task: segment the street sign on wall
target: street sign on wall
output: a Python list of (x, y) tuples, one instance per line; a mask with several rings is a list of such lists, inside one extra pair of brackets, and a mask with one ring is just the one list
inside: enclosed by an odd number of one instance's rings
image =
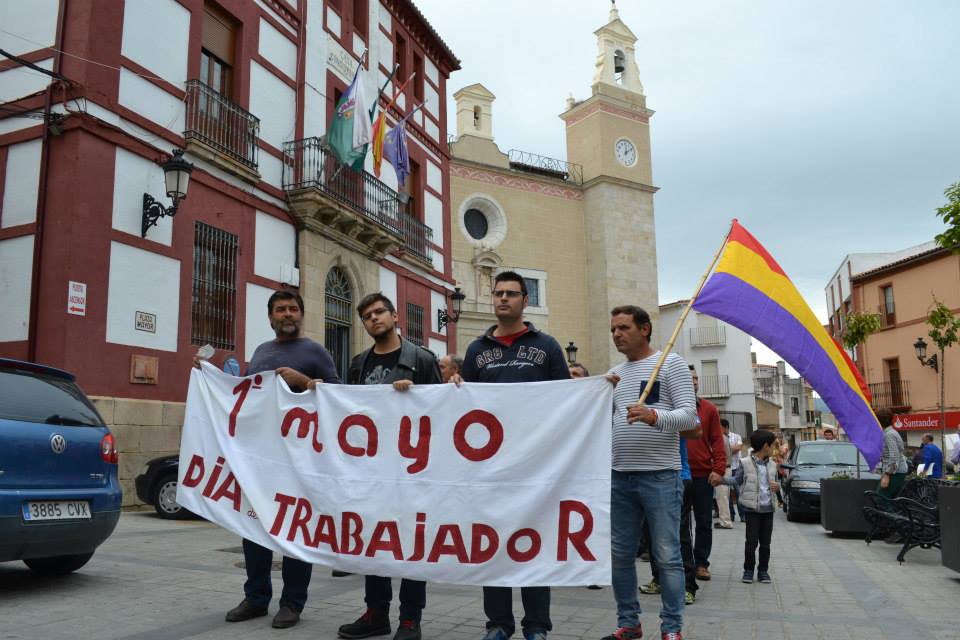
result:
[(74, 315), (85, 316), (87, 293), (87, 285), (84, 283), (69, 281), (68, 286), (68, 296), (67, 313)]

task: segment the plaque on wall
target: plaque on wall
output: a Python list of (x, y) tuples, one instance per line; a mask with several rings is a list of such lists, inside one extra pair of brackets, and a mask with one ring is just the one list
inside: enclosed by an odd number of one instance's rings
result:
[(146, 312), (137, 310), (135, 313), (135, 330), (144, 332), (156, 333), (156, 314)]

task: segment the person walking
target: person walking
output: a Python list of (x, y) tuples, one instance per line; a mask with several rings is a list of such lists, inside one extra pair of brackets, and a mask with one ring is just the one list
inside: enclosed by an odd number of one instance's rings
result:
[[(696, 407), (702, 430), (702, 438), (688, 442), (688, 457), (691, 471), (693, 508), (695, 525), (694, 546), (694, 553), (696, 565), (696, 575), (698, 580), (710, 580), (709, 561), (712, 547), (714, 488), (722, 483), (726, 468), (725, 440), (722, 433), (718, 411), (712, 403), (702, 398), (696, 398)], [(699, 389), (699, 378), (693, 365), (689, 365), (690, 372), (695, 392)]]
[(880, 495), (891, 499), (898, 496), (905, 482), (908, 470), (908, 465), (905, 453), (903, 439), (892, 425), (892, 413), (887, 410), (880, 410), (875, 413), (878, 420), (884, 428), (884, 437), (880, 468), (882, 474), (877, 491)]
[(657, 363), (660, 353), (651, 346), (652, 323), (647, 312), (637, 306), (625, 305), (611, 310), (611, 332), (614, 345), (628, 360), (609, 371), (608, 375), (615, 384), (613, 415), (613, 441), (611, 483), (611, 520), (612, 584), (617, 607), (617, 630), (603, 640), (633, 640), (642, 637), (636, 566), (636, 554), (643, 524), (649, 524), (652, 554), (658, 564), (662, 606), (660, 611), (662, 640), (681, 640), (685, 594), (685, 583), (680, 541), (680, 530), (683, 487), (680, 475), (681, 465), (679, 432), (696, 429), (696, 397), (690, 372), (683, 358), (674, 353), (668, 354), (644, 404), (637, 403)]
[[(314, 380), (326, 383), (340, 383), (332, 357), (322, 345), (302, 336), (304, 309), (303, 301), (299, 293), (279, 289), (271, 295), (267, 303), (269, 324), (275, 333), (275, 339), (257, 346), (247, 368), (247, 376), (272, 370), (279, 375), (294, 392), (303, 392)], [(244, 585), (244, 599), (239, 605), (228, 611), (225, 618), (227, 622), (240, 622), (267, 615), (272, 593), (271, 575), (273, 551), (244, 538), (242, 544), (247, 579)], [(298, 623), (307, 598), (307, 593), (312, 571), (312, 564), (294, 558), (283, 556), (281, 573), (283, 584), (279, 609), (272, 621), (273, 628), (290, 628)], [(194, 357), (194, 366), (199, 368), (199, 357)]]
[[(378, 292), (367, 295), (357, 304), (357, 311), (369, 336), (374, 340), (374, 345), (353, 358), (347, 376), (348, 384), (359, 385), (391, 384), (395, 390), (403, 392), (415, 385), (441, 383), (442, 379), (436, 358), (431, 352), (399, 336), (396, 330), (397, 316), (394, 305), (389, 298)], [(365, 579), (365, 602), (368, 610), (353, 623), (342, 625), (338, 631), (339, 637), (349, 639), (364, 638), (391, 633), (389, 610), (392, 597), (392, 578), (368, 575)], [(422, 636), (420, 626), (421, 618), (426, 599), (426, 582), (404, 578), (401, 582), (399, 598), (399, 621), (394, 640), (420, 640)]]
[[(725, 483), (721, 483), (714, 488), (714, 495), (717, 506), (717, 512), (718, 521), (714, 523), (714, 529), (732, 529), (733, 525), (731, 517), (731, 506), (730, 499), (731, 487)], [(720, 419), (721, 427), (724, 437), (724, 447), (726, 462), (727, 462), (724, 475), (725, 480), (732, 477), (731, 465), (734, 455), (732, 449), (732, 444), (729, 435), (729, 422), (725, 419)]]
[(757, 430), (750, 435), (752, 454), (744, 462), (729, 482), (740, 488), (740, 506), (746, 517), (743, 575), (742, 582), (753, 583), (755, 568), (757, 581), (761, 583), (771, 583), (769, 573), (770, 545), (772, 536), (774, 511), (773, 496), (779, 489), (779, 484), (776, 479), (776, 466), (771, 457), (775, 436), (771, 431)]
[[(523, 312), (529, 302), (526, 285), (520, 274), (506, 270), (495, 277), (492, 298), (497, 323), (470, 344), (466, 352), (461, 373), (450, 378), (454, 382), (512, 383), (570, 379), (570, 374), (562, 348), (554, 338), (536, 329), (532, 323), (523, 321)], [(484, 610), (487, 617), (485, 640), (506, 640), (513, 635), (516, 626), (512, 608), (512, 589), (508, 587), (483, 587)], [(550, 617), (550, 588), (545, 586), (523, 586), (521, 591), (524, 613), (521, 626), (525, 640), (543, 640), (552, 629)]]

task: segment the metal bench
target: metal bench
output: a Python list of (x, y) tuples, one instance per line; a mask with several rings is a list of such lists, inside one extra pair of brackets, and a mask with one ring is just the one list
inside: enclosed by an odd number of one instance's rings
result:
[(938, 498), (938, 483), (934, 480), (917, 478), (909, 480), (900, 495), (892, 500), (873, 491), (864, 492), (868, 504), (862, 508), (864, 515), (871, 527), (864, 540), (869, 544), (876, 538), (894, 535), (904, 542), (896, 558), (902, 565), (906, 553), (913, 548), (939, 548), (941, 544)]

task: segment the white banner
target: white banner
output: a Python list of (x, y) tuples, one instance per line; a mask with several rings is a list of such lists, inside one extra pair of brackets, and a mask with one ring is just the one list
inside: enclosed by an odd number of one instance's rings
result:
[(604, 378), (516, 384), (421, 385), (401, 393), (388, 386), (318, 385), (317, 391), (295, 394), (272, 372), (236, 379), (206, 364), (192, 372), (181, 444), (178, 501), (188, 509), (275, 552), (354, 573), (410, 578), (442, 583), (500, 586), (575, 586), (610, 583), (610, 471), (612, 386)]

